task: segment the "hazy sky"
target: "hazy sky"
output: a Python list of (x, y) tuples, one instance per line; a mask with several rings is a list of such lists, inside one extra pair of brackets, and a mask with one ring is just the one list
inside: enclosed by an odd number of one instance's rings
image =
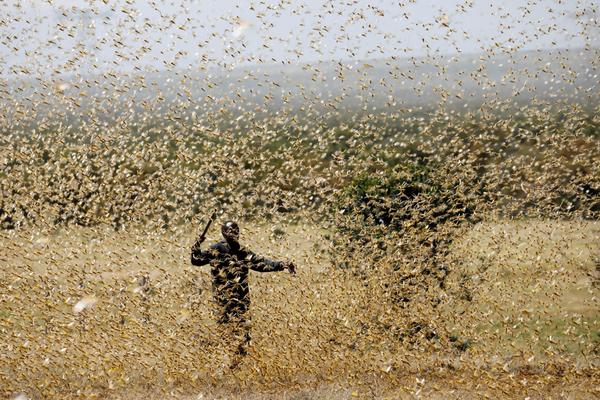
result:
[(81, 1), (0, 0), (0, 76), (24, 75), (41, 76), (64, 73), (117, 72), (187, 68), (195, 70), (216, 65), (233, 67), (241, 64), (303, 62), (319, 60), (339, 60), (349, 63), (353, 60), (397, 56), (417, 56), (525, 49), (578, 48), (588, 45), (597, 46), (600, 42), (592, 1), (562, 0), (521, 1), (511, 0), (499, 1), (367, 0), (337, 2), (309, 0), (272, 2), (175, 0), (168, 2), (148, 2), (131, 0)]

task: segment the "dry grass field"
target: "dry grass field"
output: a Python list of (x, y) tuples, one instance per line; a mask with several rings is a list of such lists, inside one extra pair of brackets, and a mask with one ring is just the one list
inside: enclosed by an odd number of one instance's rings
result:
[[(0, 239), (0, 335), (0, 396), (9, 398), (22, 394), (30, 398), (170, 398), (194, 399), (233, 398), (255, 399), (270, 398), (306, 399), (311, 398), (588, 398), (598, 396), (600, 353), (599, 285), (600, 225), (596, 222), (530, 221), (500, 221), (481, 223), (455, 240), (451, 255), (461, 260), (461, 279), (470, 281), (472, 301), (461, 309), (442, 303), (435, 318), (444, 318), (452, 341), (407, 345), (381, 326), (378, 321), (394, 319), (376, 287), (384, 284), (385, 276), (375, 273), (367, 284), (347, 270), (336, 269), (329, 264), (326, 230), (311, 226), (243, 224), (241, 240), (259, 254), (296, 261), (299, 274), (252, 272), (250, 279), (252, 306), (252, 343), (248, 357), (233, 372), (227, 367), (229, 354), (226, 338), (221, 337), (212, 314), (209, 269), (190, 266), (188, 257), (194, 231), (150, 232), (132, 229), (117, 233), (107, 228), (72, 228), (48, 231), (2, 231)], [(208, 241), (218, 239), (214, 228)]]
[[(233, 2), (105, 0), (34, 1), (0, 0), (0, 399), (23, 400), (61, 399), (186, 400), (217, 399), (600, 399), (600, 58), (599, 1), (334, 1), (298, 0)], [(266, 264), (236, 246), (198, 254), (197, 240), (209, 218), (213, 221), (202, 249), (219, 240), (222, 223), (230, 219), (240, 224), (242, 246), (279, 262), (283, 272), (246, 271)], [(223, 323), (214, 296), (230, 309), (246, 310), (246, 277), (249, 284), (250, 305), (245, 326)], [(191, 248), (195, 261), (212, 259), (208, 266), (191, 265)]]

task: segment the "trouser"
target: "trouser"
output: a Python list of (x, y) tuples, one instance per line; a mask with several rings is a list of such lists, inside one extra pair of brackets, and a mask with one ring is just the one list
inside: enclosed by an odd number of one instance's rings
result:
[(250, 333), (251, 327), (251, 322), (247, 315), (246, 310), (221, 308), (218, 320), (219, 332), (231, 361), (230, 368), (235, 368), (248, 353), (251, 337)]
[(251, 340), (250, 331), (250, 325), (248, 320), (241, 322), (229, 322), (220, 324), (224, 332), (224, 338), (229, 348), (232, 349), (235, 355), (244, 356), (248, 353), (248, 348)]

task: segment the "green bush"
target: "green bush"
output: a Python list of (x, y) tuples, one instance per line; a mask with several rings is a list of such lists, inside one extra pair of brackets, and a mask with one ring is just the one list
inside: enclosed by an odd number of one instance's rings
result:
[(459, 229), (477, 222), (487, 206), (487, 197), (484, 185), (470, 169), (458, 164), (419, 163), (411, 162), (398, 165), (388, 170), (361, 175), (355, 178), (341, 191), (335, 204), (336, 221), (334, 262), (338, 267), (348, 269), (363, 278), (366, 285), (373, 285), (379, 296), (388, 301), (390, 307), (403, 323), (395, 327), (383, 322), (380, 329), (393, 329), (398, 339), (412, 343), (419, 342), (419, 338), (428, 342), (447, 341), (447, 335), (442, 334), (444, 328), (436, 325), (435, 318), (437, 306), (450, 295), (457, 301), (469, 303), (472, 298), (468, 281), (461, 280), (460, 266), (449, 259), (449, 248)]

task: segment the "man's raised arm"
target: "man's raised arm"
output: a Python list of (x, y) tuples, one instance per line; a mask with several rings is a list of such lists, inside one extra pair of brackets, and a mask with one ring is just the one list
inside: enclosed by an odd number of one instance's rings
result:
[(204, 251), (200, 248), (205, 238), (201, 235), (192, 247), (191, 252), (191, 263), (196, 266), (200, 266), (208, 264), (212, 260), (214, 256), (214, 252), (212, 248), (207, 249), (209, 250)]
[(214, 250), (212, 246), (208, 251), (201, 251), (201, 245), (206, 239), (206, 234), (212, 223), (215, 217), (216, 213), (214, 211), (203, 231), (198, 238), (192, 247), (191, 252), (191, 263), (194, 265), (199, 266), (208, 264), (214, 256)]

